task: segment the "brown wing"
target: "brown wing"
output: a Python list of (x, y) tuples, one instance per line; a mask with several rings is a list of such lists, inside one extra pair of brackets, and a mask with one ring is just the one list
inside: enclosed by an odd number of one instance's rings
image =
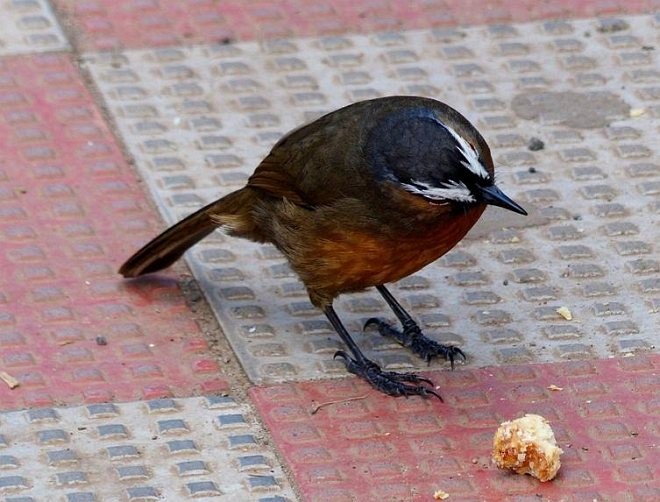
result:
[(320, 194), (317, 185), (319, 173), (321, 179), (325, 178), (321, 172), (327, 163), (327, 157), (331, 155), (324, 145), (333, 132), (332, 119), (336, 111), (295, 129), (289, 132), (276, 143), (270, 152), (257, 167), (252, 175), (248, 180), (247, 185), (262, 190), (275, 197), (283, 197), (296, 204), (311, 207), (324, 204), (324, 196)]
[(294, 203), (305, 206), (312, 205), (298, 189), (296, 181), (285, 167), (288, 160), (290, 160), (285, 151), (281, 150), (276, 147), (258, 166), (248, 180), (247, 186), (260, 189), (273, 196), (285, 198)]
[[(374, 102), (364, 101), (336, 110), (290, 132), (278, 141), (266, 158), (262, 161), (248, 181), (248, 186), (260, 189), (276, 197), (285, 197), (293, 203), (311, 207), (318, 207), (334, 203), (338, 197), (363, 197), (365, 192), (374, 183), (366, 165), (367, 160), (363, 151), (364, 131), (370, 129), (370, 124), (375, 120), (373, 110)], [(381, 106), (376, 106), (376, 111), (380, 110), (387, 101), (380, 101)]]

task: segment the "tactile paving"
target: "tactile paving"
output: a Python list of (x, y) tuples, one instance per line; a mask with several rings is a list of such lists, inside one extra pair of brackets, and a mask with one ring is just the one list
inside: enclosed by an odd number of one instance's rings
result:
[[(532, 213), (527, 219), (489, 207), (484, 220), (454, 252), (394, 287), (394, 291), (433, 338), (459, 344), (470, 356), (468, 365), (479, 365), (600, 358), (653, 349), (658, 337), (658, 202), (657, 81), (657, 19), (648, 15), (615, 19), (563, 21), (428, 30), (241, 43), (89, 55), (85, 63), (106, 99), (109, 109), (166, 219), (171, 223), (209, 201), (239, 187), (275, 141), (290, 128), (348, 102), (388, 94), (419, 94), (437, 97), (464, 111), (491, 144), (502, 187)], [(215, 234), (189, 253), (189, 262), (251, 379), (259, 383), (345, 374), (344, 366), (331, 358), (340, 343), (320, 313), (312, 308), (300, 283), (273, 248)], [(364, 319), (374, 316), (394, 318), (374, 290), (360, 295), (345, 295), (337, 301), (338, 312), (367, 353), (389, 368), (424, 368), (426, 364), (373, 333), (359, 334)], [(556, 310), (565, 305), (574, 319), (566, 320)]]
[(19, 380), (20, 385), (12, 390), (0, 381), (0, 402), (3, 410), (113, 400), (130, 400), (209, 393), (228, 387), (219, 376), (219, 368), (175, 281), (166, 275), (138, 285), (124, 284), (116, 273), (121, 259), (161, 228), (121, 151), (101, 117), (70, 57), (60, 54), (43, 54), (0, 59), (0, 262), (0, 369)]
[(71, 408), (43, 408), (0, 414), (0, 495), (7, 501), (44, 501), (61, 500), (69, 502), (118, 501), (144, 502), (154, 500), (178, 501), (191, 500), (284, 502), (296, 499), (272, 451), (264, 445), (262, 434), (248, 407), (229, 397), (213, 396), (179, 399), (159, 399), (133, 403), (103, 403)]
[(631, 0), (624, 2), (605, 0), (576, 1), (570, 0), (545, 0), (541, 2), (533, 0), (490, 0), (485, 3), (480, 0), (429, 0), (414, 2), (407, 0), (367, 1), (341, 0), (271, 0), (267, 2), (246, 2), (242, 0), (196, 0), (185, 2), (177, 0), (54, 0), (54, 3), (67, 18), (78, 46), (85, 50), (115, 50), (125, 48), (156, 47), (183, 45), (194, 43), (215, 43), (224, 41), (267, 40), (306, 36), (329, 36), (347, 33), (369, 33), (408, 29), (518, 22), (555, 18), (566, 19), (573, 17), (624, 15), (653, 12), (657, 6), (653, 0)]
[[(291, 469), (305, 500), (334, 502), (354, 500), (430, 501), (439, 489), (450, 495), (447, 500), (480, 501), (564, 500), (569, 501), (617, 500), (652, 501), (660, 499), (660, 477), (658, 469), (658, 371), (659, 355), (642, 355), (608, 360), (494, 367), (429, 374), (440, 386), (445, 402), (419, 398), (391, 399), (369, 388), (367, 384), (355, 378), (251, 389), (265, 422)], [(548, 419), (563, 453), (558, 477), (548, 483), (499, 470), (491, 462), (492, 441), (499, 423), (533, 412)]]
[[(625, 19), (624, 34), (598, 36), (598, 26), (590, 22), (567, 23), (562, 32), (569, 30), (578, 46), (577, 55), (556, 50), (556, 26), (544, 24), (333, 38), (131, 52), (119, 55), (90, 57), (89, 64), (143, 173), (170, 222), (227, 190), (238, 188), (277, 137), (303, 120), (356, 99), (391, 93), (433, 94), (467, 112), (490, 141), (506, 188), (534, 211), (528, 222), (503, 215), (504, 223), (522, 228), (494, 230), (401, 285), (399, 292), (422, 322), (441, 337), (467, 346), (479, 364), (601, 356), (651, 347), (656, 320), (649, 302), (657, 292), (658, 263), (653, 257), (658, 228), (652, 224), (658, 172), (653, 160), (652, 105), (640, 93), (654, 77), (654, 54), (641, 48), (653, 31), (652, 17)], [(329, 359), (338, 344), (278, 255), (268, 248), (218, 236), (200, 245), (192, 256), (193, 266), (247, 370), (256, 381), (314, 377), (341, 369)], [(522, 98), (551, 89), (594, 91), (592, 82), (576, 88), (575, 72), (564, 69), (578, 59), (591, 77), (603, 82), (594, 89), (612, 93), (626, 105), (600, 127), (580, 130), (541, 110), (531, 123), (514, 114), (506, 96)], [(388, 314), (374, 294), (341, 298), (341, 312), (355, 332), (365, 317)], [(370, 334), (365, 342), (393, 367), (420, 365), (413, 359)], [(646, 58), (605, 77), (598, 72), (600, 57), (620, 58), (636, 52)], [(594, 316), (600, 305), (618, 297), (625, 305), (621, 310)], [(544, 138), (546, 149), (533, 153), (526, 147), (531, 134)], [(554, 310), (563, 303), (575, 312), (575, 321), (565, 321)], [(488, 63), (474, 54), (496, 52)], [(641, 117), (629, 118), (628, 109), (643, 110)], [(518, 306), (521, 301), (531, 308), (523, 314)], [(628, 84), (624, 93), (619, 91), (619, 82)], [(623, 48), (611, 49), (623, 37)], [(515, 73), (502, 76), (503, 67)]]
[(65, 50), (69, 48), (68, 44), (48, 2), (44, 0), (1, 0), (0, 5), (0, 17), (2, 25), (0, 31), (0, 56), (24, 53)]

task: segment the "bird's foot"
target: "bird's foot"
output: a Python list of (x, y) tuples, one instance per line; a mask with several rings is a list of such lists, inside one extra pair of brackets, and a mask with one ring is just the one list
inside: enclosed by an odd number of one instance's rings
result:
[(443, 401), (441, 396), (431, 388), (427, 387), (421, 384), (426, 384), (432, 387), (433, 383), (429, 380), (410, 372), (404, 373), (400, 373), (389, 371), (384, 371), (373, 361), (366, 359), (362, 362), (352, 358), (345, 351), (337, 351), (333, 357), (342, 357), (348, 371), (363, 378), (374, 388), (386, 394), (394, 396), (405, 396), (418, 395), (424, 397), (428, 397), (432, 395)]
[(441, 344), (425, 336), (417, 324), (412, 322), (404, 324), (403, 330), (399, 331), (386, 322), (376, 318), (370, 318), (365, 322), (364, 329), (370, 326), (375, 325), (381, 335), (394, 338), (403, 346), (408, 347), (415, 353), (424, 359), (429, 363), (435, 357), (439, 356), (450, 362), (452, 370), (456, 361), (459, 357), (466, 361), (466, 356), (462, 350), (455, 346)]

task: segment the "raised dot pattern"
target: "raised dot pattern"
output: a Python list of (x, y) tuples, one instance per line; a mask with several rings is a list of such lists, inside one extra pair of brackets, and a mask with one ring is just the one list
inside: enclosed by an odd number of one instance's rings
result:
[(646, 425), (653, 421), (658, 406), (653, 398), (657, 384), (656, 372), (659, 359), (656, 355), (641, 355), (636, 357), (593, 361), (580, 360), (553, 364), (506, 365), (453, 372), (439, 371), (426, 375), (437, 383), (445, 401), (413, 399), (384, 399), (364, 382), (352, 379), (253, 388), (251, 392), (263, 419), (296, 478), (303, 498), (310, 500), (379, 500), (385, 498), (406, 499), (411, 492), (429, 496), (440, 489), (459, 499), (506, 499), (513, 492), (522, 496), (521, 477), (494, 468), (490, 456), (490, 446), (495, 429), (501, 422), (526, 413), (537, 413), (549, 420), (559, 446), (563, 449), (559, 474), (552, 482), (543, 485), (544, 497), (561, 497), (568, 491), (578, 498), (634, 497), (644, 499), (656, 494), (657, 473), (653, 472), (653, 442), (644, 442)]
[[(276, 139), (294, 126), (353, 100), (389, 94), (428, 94), (451, 103), (471, 119), (491, 143), (503, 188), (532, 212), (527, 219), (492, 208), (463, 243), (439, 262), (417, 273), (424, 285), (413, 293), (402, 287), (396, 293), (433, 338), (456, 341), (471, 355), (470, 364), (545, 361), (618, 355), (651, 348), (658, 279), (654, 253), (659, 231), (652, 223), (657, 213), (657, 167), (652, 158), (653, 103), (637, 91), (648, 88), (650, 76), (632, 72), (649, 66), (646, 58), (637, 59), (603, 76), (599, 59), (644, 50), (639, 43), (654, 28), (651, 16), (627, 17), (615, 33), (590, 20), (452, 29), (443, 28), (378, 35), (340, 35), (324, 38), (147, 50), (91, 56), (87, 65), (108, 99), (112, 113), (168, 221), (173, 222), (220, 195), (239, 188)], [(324, 322), (322, 316), (309, 305), (305, 292), (274, 249), (215, 234), (189, 253), (191, 264), (251, 380), (260, 383), (343, 373), (341, 365), (329, 359), (333, 346), (326, 331), (312, 332), (302, 340), (300, 321)], [(599, 91), (606, 80), (612, 93), (618, 83), (629, 89), (624, 98), (646, 113), (620, 116), (608, 126), (581, 130), (563, 125), (555, 110), (534, 123), (518, 117), (500, 97), (565, 88), (578, 92)], [(337, 306), (350, 331), (360, 332), (366, 317), (392, 317), (374, 291), (340, 298)], [(424, 362), (371, 331), (359, 336), (361, 346), (382, 364), (401, 368), (426, 367)], [(619, 296), (626, 297), (627, 309), (607, 321), (631, 322), (640, 332), (608, 329), (596, 306)], [(575, 320), (568, 321), (559, 314), (534, 318), (520, 304), (527, 307), (570, 308)], [(532, 135), (543, 140), (544, 148), (531, 152), (527, 147)], [(487, 77), (508, 70), (512, 78), (501, 80)], [(255, 332), (267, 342), (251, 348)], [(618, 35), (634, 37), (621, 47)], [(169, 182), (174, 175), (187, 182)], [(544, 65), (533, 64), (542, 56)]]
[[(258, 438), (262, 433), (254, 423), (250, 409), (227, 395), (178, 399), (160, 399), (129, 403), (113, 404), (106, 403), (64, 408), (42, 408), (25, 411), (3, 413), (3, 425), (0, 437), (0, 492), (12, 495), (11, 500), (36, 500), (57, 498), (62, 500), (91, 501), (118, 498), (139, 501), (155, 499), (180, 500), (183, 494), (193, 498), (206, 497), (244, 498), (251, 493), (251, 500), (264, 500), (268, 497), (281, 500), (293, 500), (292, 490), (273, 453), (259, 443)], [(255, 485), (255, 478), (265, 478)]]
[(13, 390), (1, 384), (0, 397), (4, 408), (51, 406), (56, 402), (77, 403), (187, 395), (192, 388), (214, 390), (225, 388), (227, 384), (209, 371), (207, 347), (175, 284), (164, 276), (152, 283), (128, 284), (115, 273), (122, 259), (162, 227), (149, 212), (149, 205), (121, 151), (101, 117), (70, 58), (62, 53), (5, 58), (0, 63), (0, 147), (4, 156), (0, 166), (0, 270), (0, 366), (21, 383)]

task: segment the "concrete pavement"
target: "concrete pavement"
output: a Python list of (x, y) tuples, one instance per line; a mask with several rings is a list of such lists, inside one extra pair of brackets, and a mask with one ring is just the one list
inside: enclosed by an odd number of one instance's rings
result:
[[(429, 500), (441, 488), (454, 500), (657, 500), (658, 386), (659, 239), (658, 18), (653, 2), (468, 2), (311, 2), (29, 1), (0, 2), (0, 368), (9, 378), (0, 384), (0, 494), (6, 501), (287, 500)], [(446, 402), (380, 397), (331, 358), (340, 343), (275, 250), (215, 234), (185, 256), (199, 291), (182, 264), (146, 280), (124, 281), (115, 273), (122, 260), (162, 228), (223, 193), (236, 189), (277, 139), (295, 125), (354, 100), (396, 93), (429, 95), (452, 104), (477, 125), (493, 149), (500, 184), (531, 213), (525, 220), (493, 209), (455, 250), (393, 289), (433, 338), (459, 344), (470, 357), (452, 373), (442, 361), (429, 366), (372, 332), (356, 336), (372, 357), (388, 368), (428, 371)], [(499, 422), (531, 411), (549, 417), (565, 455), (559, 477), (549, 484), (500, 472), (489, 463), (490, 442)], [(340, 298), (337, 307), (353, 332), (370, 316), (391, 317), (373, 291)], [(574, 314), (569, 321), (556, 312), (562, 305)]]

